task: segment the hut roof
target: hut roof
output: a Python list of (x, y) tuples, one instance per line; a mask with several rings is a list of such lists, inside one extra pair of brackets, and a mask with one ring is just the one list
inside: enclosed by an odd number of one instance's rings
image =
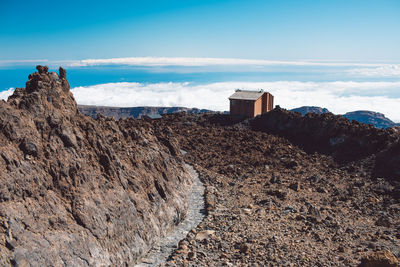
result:
[(229, 97), (230, 100), (254, 100), (254, 101), (260, 98), (264, 93), (264, 91), (262, 90), (255, 91), (241, 90), (236, 90), (234, 94)]

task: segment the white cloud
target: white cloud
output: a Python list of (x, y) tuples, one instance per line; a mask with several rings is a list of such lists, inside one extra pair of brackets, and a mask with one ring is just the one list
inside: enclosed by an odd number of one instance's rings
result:
[(400, 65), (397, 65), (393, 64), (391, 65), (386, 65), (374, 68), (364, 68), (352, 69), (348, 71), (351, 75), (369, 77), (400, 77)]
[[(228, 98), (236, 88), (250, 89), (258, 89), (263, 88), (275, 95), (275, 104), (288, 109), (304, 106), (319, 106), (327, 108), (335, 114), (343, 114), (350, 111), (361, 110), (369, 110), (383, 113), (394, 122), (400, 122), (400, 98), (391, 98), (384, 96), (360, 96), (356, 94), (346, 94), (346, 92), (364, 92), (380, 90), (393, 90), (400, 89), (400, 82), (308, 82), (286, 81), (278, 81), (274, 82), (223, 82), (200, 85), (189, 83), (154, 83), (150, 84), (138, 83), (112, 83), (81, 87), (76, 87), (71, 90), (79, 104), (124, 107), (143, 106), (181, 106), (202, 108), (221, 111), (229, 110)], [(0, 92), (0, 99), (6, 99), (15, 90), (11, 88), (6, 91)]]
[(4, 91), (0, 91), (0, 99), (2, 99), (7, 100), (8, 96), (12, 95), (14, 91), (14, 88), (9, 88), (9, 89)]
[(198, 85), (187, 83), (156, 83), (152, 84), (134, 83), (111, 83), (92, 86), (72, 88), (72, 91), (78, 103), (89, 105), (118, 106), (122, 107), (143, 106), (181, 106), (202, 108), (221, 111), (229, 109), (228, 97), (233, 93), (235, 88), (254, 89), (264, 88), (275, 96), (275, 104), (288, 109), (303, 106), (319, 106), (327, 108), (334, 113), (339, 114), (357, 110), (368, 110), (380, 112), (395, 121), (400, 122), (400, 111), (399, 106), (400, 98), (391, 98), (384, 96), (358, 96), (354, 94), (346, 94), (346, 92), (367, 92), (373, 90), (392, 90), (400, 88), (400, 82), (307, 82), (285, 81), (278, 81), (274, 82), (223, 82)]
[(329, 67), (334, 68), (335, 72), (352, 76), (363, 77), (400, 77), (400, 64), (378, 63), (368, 63), (336, 61), (329, 61), (291, 60), (287, 61), (281, 60), (250, 59), (238, 58), (214, 58), (206, 57), (202, 58), (194, 57), (127, 57), (125, 58), (92, 59), (74, 60), (49, 60), (45, 59), (29, 60), (0, 60), (0, 66), (26, 65), (37, 64), (46, 64), (55, 67), (60, 65), (68, 67), (77, 67), (98, 66), (107, 65), (120, 66), (155, 67), (230, 67), (243, 69), (253, 68), (257, 70), (268, 67)]
[(35, 64), (45, 64), (49, 62), (47, 59), (41, 59), (27, 60), (23, 59), (25, 60), (0, 60), (0, 66), (11, 66), (18, 65)]
[(213, 66), (217, 65), (241, 66), (245, 65), (246, 66), (250, 65), (257, 66), (325, 66), (338, 67), (381, 67), (389, 64), (377, 63), (362, 63), (340, 62), (314, 61), (286, 61), (272, 60), (250, 59), (228, 58), (204, 58), (182, 57), (129, 57), (127, 58), (92, 59), (87, 59), (74, 61), (70, 61), (68, 64), (73, 67), (85, 66), (108, 65), (121, 65), (144, 66)]

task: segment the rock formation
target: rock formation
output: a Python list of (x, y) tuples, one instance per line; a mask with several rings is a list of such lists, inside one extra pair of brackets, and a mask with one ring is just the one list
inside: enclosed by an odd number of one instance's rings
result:
[(26, 262), (34, 266), (97, 266), (101, 265), (110, 266), (133, 265), (157, 238), (163, 235), (184, 218), (186, 210), (185, 193), (191, 182), (184, 167), (176, 141), (168, 128), (160, 129), (143, 120), (129, 119), (117, 122), (101, 116), (95, 120), (80, 113), (70, 89), (65, 70), (60, 67), (59, 74), (48, 71), (48, 67), (37, 66), (38, 72), (31, 74), (25, 88), (17, 88), (7, 102), (0, 100), (0, 265), (25, 266)]
[(363, 258), (359, 266), (360, 267), (399, 267), (400, 265), (399, 261), (397, 259), (390, 251), (385, 250), (383, 251), (379, 251), (366, 256)]
[(285, 137), (309, 151), (316, 151), (334, 156), (337, 161), (342, 162), (357, 160), (382, 151), (389, 148), (391, 145), (399, 140), (399, 135), (394, 129), (385, 130), (376, 128), (371, 125), (362, 124), (355, 121), (351, 122), (347, 119), (331, 113), (319, 114), (309, 113), (303, 117), (300, 114), (285, 110), (278, 107), (272, 111), (264, 114), (256, 118), (250, 122), (252, 129), (280, 135)]

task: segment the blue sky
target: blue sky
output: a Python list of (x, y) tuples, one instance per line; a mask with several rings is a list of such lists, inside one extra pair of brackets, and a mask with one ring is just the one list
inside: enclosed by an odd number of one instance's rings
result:
[(0, 0), (0, 60), (23, 60), (30, 59), (71, 60), (93, 58), (135, 57), (139, 56), (245, 58), (256, 59), (285, 60), (327, 60), (400, 62), (400, 0), (349, 0), (319, 1), (311, 0), (297, 1), (293, 0), (271, 1), (266, 0), (230, 1), (187, 0), (181, 1), (74, 1), (28, 1)]

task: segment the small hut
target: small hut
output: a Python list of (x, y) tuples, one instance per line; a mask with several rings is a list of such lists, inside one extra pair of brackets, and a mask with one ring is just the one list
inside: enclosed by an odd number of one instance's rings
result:
[(237, 89), (234, 94), (229, 97), (230, 103), (230, 114), (233, 116), (240, 116), (248, 118), (251, 118), (263, 113), (267, 112), (273, 109), (273, 95), (269, 93), (262, 90), (253, 91)]

